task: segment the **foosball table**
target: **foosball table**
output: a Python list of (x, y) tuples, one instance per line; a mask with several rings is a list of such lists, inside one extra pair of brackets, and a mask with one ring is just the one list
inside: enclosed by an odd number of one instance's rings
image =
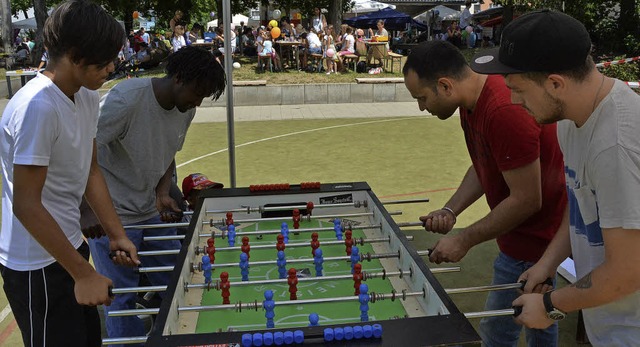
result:
[[(422, 259), (430, 250), (414, 250), (410, 238), (404, 235), (383, 204), (365, 182), (332, 184), (306, 183), (299, 185), (269, 185), (240, 188), (202, 190), (175, 266), (169, 269), (139, 269), (143, 271), (174, 271), (150, 335), (120, 342), (145, 342), (149, 346), (258, 346), (299, 344), (306, 345), (402, 346), (478, 345), (481, 340), (464, 313), (460, 312), (436, 278), (440, 273), (456, 271), (460, 268), (430, 268)], [(125, 315), (131, 312), (110, 312), (114, 315)]]

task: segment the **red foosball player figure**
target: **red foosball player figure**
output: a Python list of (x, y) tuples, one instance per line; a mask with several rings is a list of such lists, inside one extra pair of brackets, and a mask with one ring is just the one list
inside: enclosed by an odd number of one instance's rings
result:
[(295, 268), (290, 268), (288, 271), (288, 280), (287, 280), (289, 287), (290, 296), (290, 300), (297, 300), (297, 285), (298, 283), (297, 272)]
[(352, 230), (348, 229), (345, 233), (345, 240), (344, 240), (346, 248), (346, 253), (349, 257), (351, 255), (352, 251), (352, 247), (354, 242), (352, 238)]
[(293, 210), (293, 225), (294, 229), (299, 229), (300, 225), (300, 220), (301, 220), (299, 208), (298, 210), (297, 208)]
[(230, 226), (228, 225), (234, 224), (233, 217), (233, 213), (231, 212), (227, 212), (226, 214), (226, 218), (225, 222), (226, 226)]
[(220, 275), (220, 282), (219, 286), (221, 291), (221, 293), (223, 300), (223, 304), (230, 304), (230, 299), (229, 301), (230, 293), (230, 283), (228, 279), (229, 275), (227, 272), (222, 272)]
[(354, 265), (354, 272), (353, 276), (355, 292), (354, 293), (356, 296), (360, 294), (360, 286), (364, 276), (363, 275), (361, 271), (361, 264), (359, 263)]
[(247, 257), (249, 260), (250, 256), (250, 251), (249, 238), (246, 236), (245, 235), (242, 239), (241, 251), (247, 254)]
[(211, 247), (215, 247), (215, 240), (212, 238), (208, 238), (207, 241), (207, 246), (205, 250), (206, 253), (208, 253), (208, 249)]
[(207, 253), (209, 257), (210, 260), (210, 264), (214, 264), (215, 262), (215, 253), (216, 251), (215, 246), (211, 245), (213, 246), (207, 248)]
[(315, 256), (315, 251), (320, 245), (318, 238), (318, 234), (317, 232), (313, 232), (311, 236), (311, 240), (312, 256), (316, 257)]
[(285, 243), (284, 242), (284, 237), (282, 234), (278, 234), (277, 237), (277, 242), (276, 247), (277, 251), (284, 251), (286, 247)]
[(309, 201), (306, 206), (307, 213), (309, 216), (312, 215), (312, 211), (314, 207), (314, 206), (313, 202)]

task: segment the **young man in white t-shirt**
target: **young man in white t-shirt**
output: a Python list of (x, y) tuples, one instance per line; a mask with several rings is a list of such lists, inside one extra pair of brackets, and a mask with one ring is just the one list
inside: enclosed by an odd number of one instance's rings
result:
[[(522, 313), (516, 317), (516, 322), (532, 328), (544, 328), (565, 317), (567, 312), (582, 310), (587, 335), (592, 346), (640, 346), (640, 212), (640, 97), (623, 82), (606, 76), (598, 71), (590, 55), (591, 43), (589, 34), (582, 23), (562, 12), (543, 10), (526, 14), (511, 22), (503, 31), (501, 48), (484, 52), (473, 60), (472, 68), (481, 73), (506, 75), (506, 82), (512, 93), (512, 102), (523, 105), (540, 124), (558, 122), (558, 140), (564, 156), (564, 168), (568, 197), (567, 212), (559, 230), (539, 261), (518, 279), (527, 281), (523, 295), (514, 301), (513, 306), (522, 306)], [(571, 285), (555, 290), (541, 284), (545, 278), (554, 276), (557, 268), (571, 254), (573, 258), (578, 281)]]
[(127, 237), (113, 207), (105, 182), (97, 163), (95, 141), (98, 112), (98, 90), (114, 67), (113, 62), (124, 41), (124, 32), (121, 26), (99, 6), (85, 1), (69, 1), (60, 5), (45, 22), (44, 41), (50, 60), (45, 71), (39, 74), (17, 93), (8, 104), (1, 119), (0, 151), (3, 172), (2, 227), (0, 234), (0, 269), (4, 283), (4, 289), (26, 346), (101, 346), (100, 320), (95, 305), (109, 305), (112, 299), (109, 295), (111, 280), (97, 273), (88, 261), (89, 253), (79, 225), (79, 207), (83, 194), (95, 209), (109, 238), (110, 260), (121, 265), (135, 266), (139, 264), (135, 246)]

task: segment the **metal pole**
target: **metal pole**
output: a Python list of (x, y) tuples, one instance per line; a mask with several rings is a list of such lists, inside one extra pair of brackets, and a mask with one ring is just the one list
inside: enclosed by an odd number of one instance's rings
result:
[(383, 206), (384, 205), (399, 204), (420, 203), (427, 202), (431, 201), (427, 198), (423, 198), (425, 199), (410, 199), (400, 200), (382, 201)]
[(514, 309), (505, 309), (501, 310), (497, 310), (487, 311), (476, 312), (464, 313), (464, 314), (467, 319), (480, 318), (486, 317), (501, 316), (505, 316), (514, 315), (515, 311)]
[(103, 339), (102, 342), (103, 345), (127, 344), (133, 344), (144, 343), (146, 342), (148, 337), (146, 336), (138, 336), (140, 337), (135, 337), (115, 338), (111, 338)]
[(235, 147), (234, 111), (233, 86), (233, 53), (231, 50), (231, 24), (232, 20), (230, 0), (222, 0), (224, 24), (224, 57), (224, 67), (226, 72), (227, 86), (226, 92), (227, 102), (227, 121), (229, 164), (230, 176), (230, 186), (235, 189), (236, 185)]

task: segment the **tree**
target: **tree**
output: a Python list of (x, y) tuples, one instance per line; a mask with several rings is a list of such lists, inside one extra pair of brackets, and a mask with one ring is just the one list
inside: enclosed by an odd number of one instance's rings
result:
[(47, 5), (45, 0), (33, 0), (34, 10), (36, 21), (37, 26), (35, 38), (35, 45), (33, 50), (31, 53), (31, 64), (35, 66), (39, 62), (44, 50), (43, 37), (43, 30), (45, 22), (48, 16), (47, 9)]

